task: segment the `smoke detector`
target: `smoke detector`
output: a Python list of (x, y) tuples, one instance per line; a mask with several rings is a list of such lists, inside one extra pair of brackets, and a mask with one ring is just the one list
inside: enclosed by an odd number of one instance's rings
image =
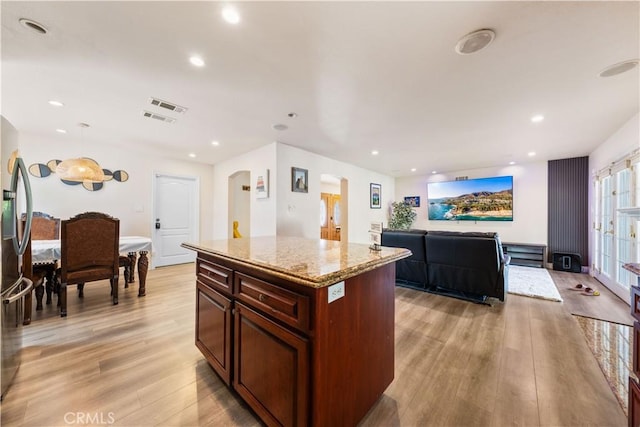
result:
[(156, 119), (156, 120), (168, 123), (173, 123), (177, 120), (176, 119), (158, 114), (147, 111), (143, 111), (143, 116), (149, 118)]
[(468, 34), (461, 38), (457, 43), (455, 47), (455, 50), (458, 54), (465, 55), (471, 54), (479, 51), (487, 47), (495, 38), (495, 32), (489, 29), (481, 29)]
[(152, 105), (167, 109), (176, 113), (185, 113), (187, 110), (187, 108), (178, 105), (170, 102), (165, 101), (155, 98), (151, 97), (153, 98), (149, 98), (149, 103)]

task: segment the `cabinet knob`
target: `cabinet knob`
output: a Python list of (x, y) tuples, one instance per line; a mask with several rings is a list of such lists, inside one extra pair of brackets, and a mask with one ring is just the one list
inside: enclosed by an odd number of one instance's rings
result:
[(259, 294), (258, 299), (260, 302), (264, 302), (266, 301), (268, 297), (267, 296), (263, 294)]

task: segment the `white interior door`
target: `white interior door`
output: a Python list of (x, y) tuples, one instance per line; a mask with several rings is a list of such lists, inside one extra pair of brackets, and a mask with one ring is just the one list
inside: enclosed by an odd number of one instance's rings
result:
[(182, 177), (159, 174), (155, 174), (154, 190), (154, 226), (153, 239), (154, 254), (153, 261), (155, 266), (162, 266), (193, 262), (196, 255), (193, 251), (185, 249), (180, 246), (183, 242), (197, 242), (199, 234), (198, 226), (199, 218), (198, 181), (191, 177)]

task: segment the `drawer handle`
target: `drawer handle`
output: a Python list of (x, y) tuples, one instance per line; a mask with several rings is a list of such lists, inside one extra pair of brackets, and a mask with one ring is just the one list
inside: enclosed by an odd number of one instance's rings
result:
[(268, 296), (261, 293), (260, 295), (259, 293), (258, 300), (261, 302), (265, 302), (267, 300)]

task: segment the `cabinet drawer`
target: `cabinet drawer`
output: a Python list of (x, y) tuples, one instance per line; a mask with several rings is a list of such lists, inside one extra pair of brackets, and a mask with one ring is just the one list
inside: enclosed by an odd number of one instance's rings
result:
[(640, 321), (640, 288), (636, 286), (631, 286), (631, 315), (636, 319), (634, 320)]
[(197, 278), (206, 284), (225, 293), (232, 294), (232, 270), (214, 263), (198, 258), (197, 263)]
[(240, 273), (236, 273), (235, 278), (235, 294), (238, 299), (259, 310), (296, 328), (306, 331), (309, 329), (309, 297), (298, 294), (263, 281)]

